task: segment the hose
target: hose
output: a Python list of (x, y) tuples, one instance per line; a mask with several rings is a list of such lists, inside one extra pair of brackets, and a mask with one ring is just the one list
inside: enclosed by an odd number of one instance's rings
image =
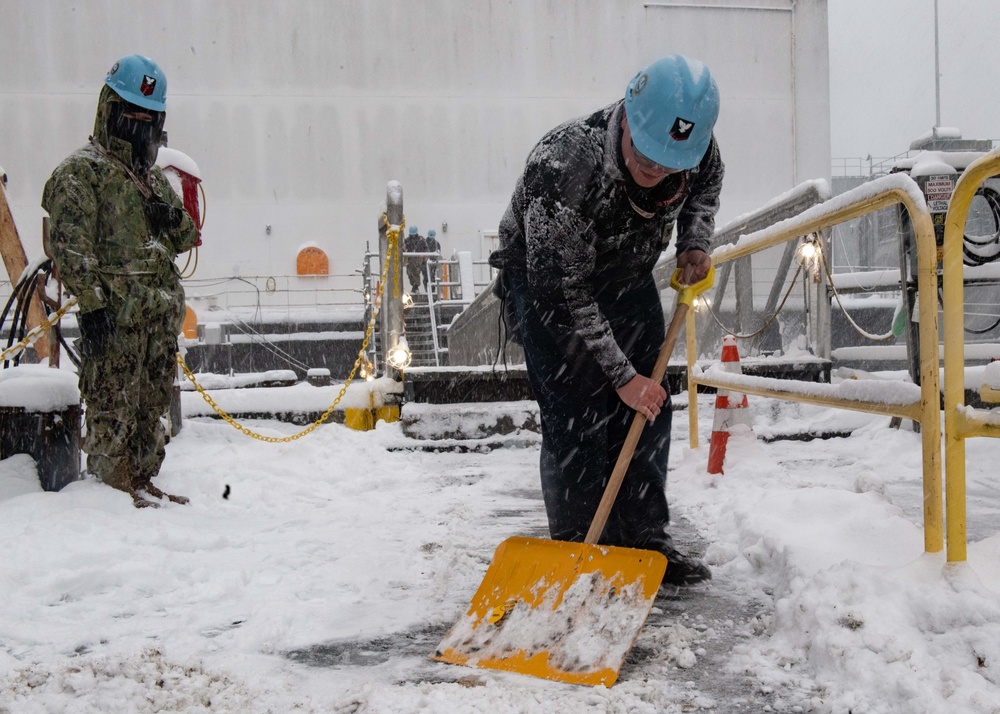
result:
[[(987, 187), (982, 187), (976, 195), (982, 196), (988, 205), (997, 231), (981, 240), (966, 233), (963, 237), (963, 263), (968, 266), (979, 266), (991, 263), (1000, 259), (1000, 194), (994, 189)], [(996, 243), (999, 247), (991, 254), (983, 254), (976, 250)]]

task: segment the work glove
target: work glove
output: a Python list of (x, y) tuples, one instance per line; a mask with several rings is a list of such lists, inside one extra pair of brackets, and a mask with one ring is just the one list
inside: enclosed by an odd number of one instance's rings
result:
[(153, 232), (163, 232), (178, 228), (181, 224), (183, 217), (182, 210), (175, 207), (158, 197), (155, 197), (146, 203), (144, 207), (148, 222), (150, 227)]
[(117, 328), (114, 320), (108, 309), (104, 307), (87, 313), (78, 314), (78, 319), (81, 335), (78, 345), (78, 350), (81, 356), (94, 359), (98, 359), (104, 356), (107, 352), (109, 340), (116, 334)]

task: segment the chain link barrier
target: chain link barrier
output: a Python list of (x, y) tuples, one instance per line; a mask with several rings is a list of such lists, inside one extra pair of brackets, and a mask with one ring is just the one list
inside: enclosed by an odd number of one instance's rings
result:
[(55, 324), (59, 322), (69, 309), (77, 304), (77, 298), (71, 298), (56, 311), (50, 315), (37, 326), (29, 331), (22, 340), (3, 351), (0, 355), (0, 362), (4, 362), (15, 356), (29, 345), (34, 343), (44, 332), (53, 328)]
[[(374, 333), (375, 322), (380, 311), (384, 289), (379, 289), (376, 294), (374, 308), (357, 358), (340, 392), (328, 409), (314, 422), (298, 433), (283, 437), (272, 437), (254, 431), (239, 422), (219, 406), (196, 379), (179, 352), (176, 358), (177, 362), (194, 388), (218, 415), (237, 430), (254, 439), (268, 443), (288, 443), (299, 439), (311, 433), (326, 421), (340, 403), (352, 383), (361, 364), (366, 361), (365, 352)], [(387, 225), (386, 235), (388, 246), (380, 282), (380, 288), (386, 285), (389, 267), (395, 261), (399, 262), (401, 237), (405, 224), (405, 217), (399, 226), (388, 225), (387, 215), (383, 212), (383, 219)], [(399, 272), (397, 269), (397, 289)]]

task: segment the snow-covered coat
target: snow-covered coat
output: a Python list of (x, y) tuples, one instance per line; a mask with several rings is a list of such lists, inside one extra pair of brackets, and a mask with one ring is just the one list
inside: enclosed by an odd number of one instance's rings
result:
[(144, 206), (146, 200), (125, 168), (133, 165), (131, 144), (111, 135), (111, 102), (121, 101), (109, 87), (104, 86), (99, 99), (93, 138), (102, 149), (88, 143), (65, 159), (54, 171), (44, 189), (42, 205), (50, 216), (50, 252), (63, 282), (78, 299), (81, 313), (108, 307), (118, 324), (129, 324), (168, 317), (177, 323), (175, 333), (179, 332), (184, 310), (184, 294), (175, 260), (178, 254), (193, 247), (198, 237), (197, 228), (160, 169), (153, 166), (145, 177), (151, 192), (181, 211), (182, 221), (176, 229), (155, 230), (149, 225)]
[(597, 303), (641, 286), (648, 278), (677, 225), (677, 254), (693, 249), (707, 250), (719, 204), (724, 167), (714, 136), (702, 162), (695, 169), (670, 175), (654, 188), (644, 190), (632, 180), (621, 153), (623, 100), (589, 115), (563, 124), (546, 134), (532, 151), (499, 227), (500, 248), (490, 256), (490, 264), (499, 269), (526, 271), (533, 297), (558, 345), (575, 344), (580, 339), (614, 387), (620, 387), (636, 375)]

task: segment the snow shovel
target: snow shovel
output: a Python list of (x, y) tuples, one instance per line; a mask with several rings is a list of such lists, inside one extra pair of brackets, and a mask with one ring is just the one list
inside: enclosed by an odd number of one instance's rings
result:
[[(597, 545), (647, 419), (637, 412), (588, 532), (583, 543), (511, 536), (500, 544), (466, 614), (451, 628), (431, 658), (442, 662), (514, 672), (574, 684), (611, 686), (618, 678), (619, 669), (649, 613), (667, 566), (667, 558), (657, 551)], [(678, 293), (677, 305), (651, 377), (656, 382), (662, 381), (673, 348), (695, 296), (713, 285), (714, 267), (705, 279), (693, 286), (679, 286), (677, 270), (670, 284)]]

